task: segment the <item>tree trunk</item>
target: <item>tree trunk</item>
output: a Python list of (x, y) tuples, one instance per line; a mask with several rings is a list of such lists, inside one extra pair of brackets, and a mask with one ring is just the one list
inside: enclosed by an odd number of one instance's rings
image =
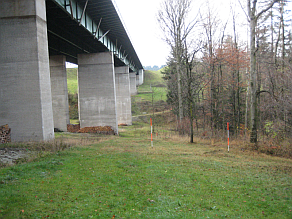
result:
[(250, 26), (250, 103), (251, 129), (250, 142), (253, 143), (257, 143), (257, 124), (258, 120), (257, 109), (257, 81), (256, 60), (256, 49), (255, 45), (256, 31), (257, 21), (260, 16), (267, 11), (273, 7), (274, 3), (281, 1), (279, 0), (272, 0), (269, 5), (258, 13), (256, 15), (256, 8), (257, 0), (253, 0), (251, 5), (251, 0), (248, 0), (247, 3), (248, 11)]
[(193, 105), (192, 92), (192, 88), (191, 86), (192, 84), (191, 69), (188, 71), (190, 71), (188, 77), (188, 96), (189, 112), (190, 128), (190, 143), (193, 143), (193, 134), (194, 136), (193, 129)]
[(176, 42), (176, 62), (177, 77), (178, 93), (179, 112), (179, 123), (181, 123), (183, 118), (183, 114), (182, 97), (181, 79), (182, 63), (182, 54), (183, 56), (182, 47), (181, 35), (181, 31), (180, 27), (178, 27), (176, 33), (177, 31)]
[(179, 64), (177, 66), (178, 71), (177, 69), (177, 77), (178, 81), (177, 79), (178, 87), (178, 94), (179, 110), (179, 123), (181, 123), (183, 118), (183, 113), (182, 98), (181, 80), (181, 76)]
[(193, 140), (194, 135), (193, 130), (193, 114), (192, 110), (193, 112), (192, 105), (191, 103), (190, 110), (190, 119), (189, 117), (190, 121), (190, 143), (191, 143), (195, 142)]
[(257, 85), (256, 58), (256, 51), (255, 44), (256, 30), (257, 20), (256, 18), (253, 14), (250, 18), (250, 111), (251, 125), (251, 129), (250, 142), (253, 143), (257, 143), (257, 92)]
[(245, 131), (244, 135), (245, 133), (245, 138), (247, 137), (247, 133), (248, 119), (248, 105), (249, 101), (248, 100), (249, 98), (250, 84), (249, 82), (248, 85), (246, 92), (246, 104), (245, 108), (246, 106), (245, 111), (245, 129), (244, 133)]

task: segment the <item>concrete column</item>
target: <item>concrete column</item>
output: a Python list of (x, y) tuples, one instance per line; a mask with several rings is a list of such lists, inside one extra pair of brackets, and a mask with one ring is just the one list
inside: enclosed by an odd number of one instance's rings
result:
[(49, 64), (48, 49), (45, 0), (1, 0), (0, 15), (0, 112), (0, 124), (8, 124), (11, 129), (11, 135), (12, 141), (34, 141), (49, 140), (54, 138), (52, 102)]
[(118, 133), (117, 111), (116, 98), (115, 78), (114, 67), (114, 63), (113, 54), (109, 52), (103, 52), (105, 53), (87, 54), (82, 54), (78, 55), (78, 83), (79, 93), (78, 91), (79, 99), (79, 114), (80, 124), (81, 128), (85, 127), (102, 126), (111, 126), (116, 133)]
[(130, 89), (131, 95), (135, 95), (137, 94), (136, 79), (136, 73), (131, 73), (129, 74), (130, 78)]
[(136, 87), (140, 86), (139, 85), (139, 74), (137, 74), (136, 77)]
[(67, 86), (67, 76), (65, 63), (66, 61), (66, 57), (64, 56), (61, 55), (57, 56), (51, 56), (50, 59), (50, 74), (51, 78), (52, 100), (53, 111), (54, 123), (54, 128), (56, 128), (62, 131), (67, 131), (67, 124), (71, 123), (70, 122), (69, 117), (68, 91)]
[(117, 107), (117, 112), (118, 124), (123, 124), (132, 125), (131, 101), (130, 87), (129, 68), (128, 66), (125, 66), (121, 67), (116, 67), (115, 70), (115, 81), (116, 87)]
[(142, 85), (144, 82), (144, 71), (145, 70), (141, 69), (139, 71), (139, 83), (137, 84)]

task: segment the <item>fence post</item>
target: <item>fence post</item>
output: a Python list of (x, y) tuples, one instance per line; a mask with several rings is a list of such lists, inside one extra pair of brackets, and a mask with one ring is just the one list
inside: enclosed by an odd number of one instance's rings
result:
[(227, 122), (227, 126), (228, 140), (228, 153), (229, 151), (229, 122)]
[(153, 149), (153, 142), (152, 129), (152, 118), (150, 118), (151, 134), (151, 146)]

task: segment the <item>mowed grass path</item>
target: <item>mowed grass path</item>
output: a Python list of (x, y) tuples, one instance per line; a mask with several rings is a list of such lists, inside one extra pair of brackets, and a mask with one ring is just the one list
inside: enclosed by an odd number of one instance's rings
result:
[(71, 149), (28, 163), (0, 170), (0, 218), (130, 218), (265, 218), (292, 218), (292, 192), (291, 188), (292, 176), (292, 161), (290, 160), (237, 151), (228, 153), (222, 148), (201, 143), (191, 144), (176, 140), (164, 139), (157, 139), (154, 143), (154, 148), (150, 148), (150, 143), (146, 135), (149, 131), (144, 129), (144, 136), (134, 137), (133, 127), (126, 127), (121, 132), (121, 137), (111, 137), (86, 146), (76, 146)]

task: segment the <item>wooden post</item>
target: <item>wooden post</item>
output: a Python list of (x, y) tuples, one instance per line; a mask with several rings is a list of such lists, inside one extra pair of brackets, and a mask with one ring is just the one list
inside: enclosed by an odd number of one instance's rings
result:
[(228, 140), (228, 153), (229, 151), (229, 122), (227, 122), (227, 126)]
[(153, 142), (152, 129), (152, 118), (150, 118), (151, 134), (151, 146), (153, 149)]

